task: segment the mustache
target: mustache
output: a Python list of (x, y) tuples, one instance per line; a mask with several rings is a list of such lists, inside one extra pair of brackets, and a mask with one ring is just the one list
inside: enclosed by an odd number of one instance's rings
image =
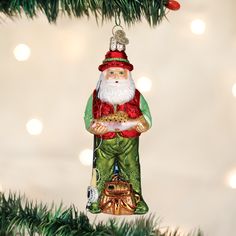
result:
[(117, 84), (122, 85), (129, 85), (130, 83), (131, 82), (127, 79), (122, 80), (116, 79), (110, 79), (108, 80), (104, 80), (103, 83), (107, 85), (119, 85)]

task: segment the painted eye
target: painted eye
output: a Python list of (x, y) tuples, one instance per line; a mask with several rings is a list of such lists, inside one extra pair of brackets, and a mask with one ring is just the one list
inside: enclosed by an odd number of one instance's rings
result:
[(124, 72), (122, 71), (119, 72), (120, 75), (124, 75)]
[(115, 73), (112, 71), (110, 71), (109, 74), (112, 75)]

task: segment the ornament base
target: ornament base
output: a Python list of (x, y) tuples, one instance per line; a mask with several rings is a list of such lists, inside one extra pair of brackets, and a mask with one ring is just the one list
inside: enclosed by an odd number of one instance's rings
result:
[(116, 215), (124, 215), (143, 214), (147, 213), (148, 209), (148, 206), (140, 196), (140, 195), (135, 193), (133, 190), (132, 186), (128, 181), (120, 180), (118, 175), (114, 175), (116, 176), (113, 176), (112, 181), (108, 182), (105, 183), (105, 187), (100, 197), (100, 203), (99, 205), (102, 213)]

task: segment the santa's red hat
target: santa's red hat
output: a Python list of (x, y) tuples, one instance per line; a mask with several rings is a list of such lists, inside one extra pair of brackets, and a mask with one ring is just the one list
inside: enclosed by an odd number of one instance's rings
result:
[(119, 50), (111, 51), (111, 50), (107, 52), (105, 56), (105, 60), (103, 62), (98, 68), (100, 71), (103, 71), (110, 67), (119, 67), (130, 70), (131, 72), (133, 69), (133, 65), (129, 63), (128, 58), (125, 52), (123, 51), (117, 51)]

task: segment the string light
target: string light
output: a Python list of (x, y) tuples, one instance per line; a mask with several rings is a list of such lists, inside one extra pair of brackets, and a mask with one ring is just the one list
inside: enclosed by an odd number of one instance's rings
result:
[(204, 33), (206, 28), (205, 22), (203, 20), (199, 19), (196, 19), (192, 21), (191, 24), (191, 29), (192, 33), (197, 34), (195, 35), (200, 35)]
[(24, 61), (28, 60), (31, 54), (31, 51), (28, 45), (24, 44), (20, 44), (16, 46), (13, 52), (14, 56), (15, 56), (16, 60), (20, 61)]
[(26, 125), (26, 128), (29, 134), (33, 135), (37, 135), (41, 134), (43, 129), (43, 125), (41, 121), (39, 120), (34, 118), (34, 119), (29, 120)]
[(148, 78), (143, 76), (144, 77), (140, 77), (137, 81), (136, 85), (139, 91), (142, 92), (149, 92), (151, 89), (152, 85), (152, 81)]
[(86, 166), (91, 166), (93, 162), (93, 150), (89, 149), (86, 149), (82, 151), (81, 152), (79, 155), (79, 159), (82, 164)]

